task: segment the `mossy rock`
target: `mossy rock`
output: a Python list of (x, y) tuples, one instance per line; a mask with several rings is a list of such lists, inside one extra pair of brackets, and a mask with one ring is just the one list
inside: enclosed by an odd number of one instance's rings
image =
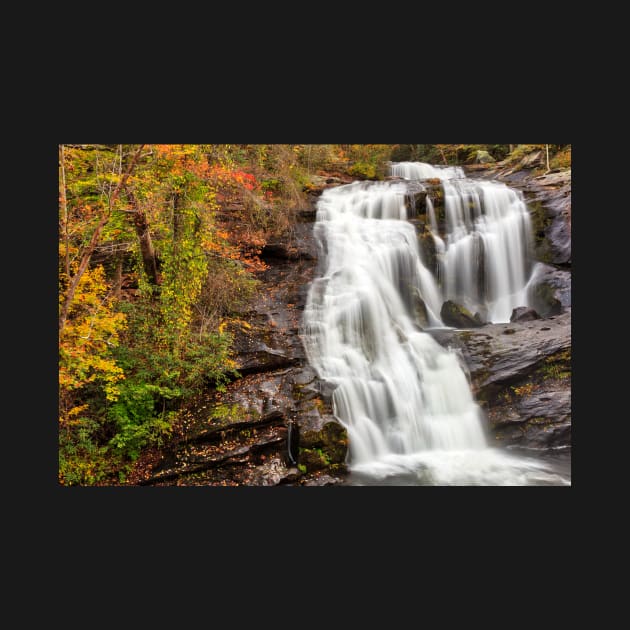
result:
[(306, 431), (301, 434), (301, 445), (306, 450), (320, 449), (325, 455), (329, 463), (341, 463), (345, 461), (348, 447), (348, 437), (346, 429), (337, 421), (329, 421), (318, 431)]
[(553, 258), (550, 241), (547, 237), (547, 231), (553, 220), (548, 216), (546, 211), (542, 204), (538, 201), (528, 201), (527, 205), (529, 209), (534, 240), (534, 245), (536, 258), (542, 262), (549, 263)]
[(427, 328), (429, 324), (428, 310), (424, 301), (420, 296), (417, 290), (412, 293), (412, 309), (414, 314), (415, 320), (421, 328)]
[(305, 467), (308, 472), (310, 472), (327, 468), (331, 463), (326, 453), (321, 449), (314, 449), (300, 448), (299, 459), (299, 464)]
[(480, 164), (484, 164), (493, 163), (497, 161), (492, 157), (488, 151), (482, 150), (477, 150), (475, 161)]
[(482, 326), (483, 322), (479, 318), (474, 316), (469, 310), (451, 300), (448, 300), (443, 303), (440, 313), (441, 318), (445, 325), (460, 328), (474, 328)]
[(421, 258), (425, 266), (435, 275), (437, 275), (438, 267), (437, 251), (436, 250), (435, 241), (430, 231), (426, 230), (417, 236), (420, 249)]

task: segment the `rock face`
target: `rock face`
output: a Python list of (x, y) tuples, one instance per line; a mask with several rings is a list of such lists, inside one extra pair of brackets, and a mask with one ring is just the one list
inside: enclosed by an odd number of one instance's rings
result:
[(569, 266), (571, 262), (571, 169), (533, 177), (529, 166), (517, 171), (501, 169), (499, 163), (486, 169), (483, 173), (475, 172), (475, 176), (494, 178), (522, 191), (531, 211), (537, 240), (537, 257), (547, 263)]
[[(242, 377), (229, 384), (224, 392), (210, 392), (199, 400), (185, 420), (179, 437), (162, 450), (160, 459), (140, 485), (333, 485), (341, 482), (346, 472), (345, 461), (348, 445), (347, 430), (333, 417), (328, 396), (313, 369), (308, 365), (300, 337), (300, 325), (309, 283), (315, 272), (316, 252), (311, 223), (297, 223), (291, 235), (267, 246), (261, 255), (270, 267), (259, 275), (262, 284), (251, 310), (227, 326), (233, 336), (234, 359)], [(297, 466), (291, 464), (287, 448), (288, 423), (291, 419), (297, 424), (299, 431), (299, 447)]]
[(474, 316), (464, 307), (450, 300), (448, 300), (443, 303), (440, 313), (441, 318), (445, 325), (460, 328), (473, 328), (482, 326), (483, 323), (478, 315)]
[(540, 202), (544, 209), (547, 223), (544, 229), (544, 233), (550, 247), (550, 253), (546, 262), (567, 265), (571, 263), (571, 170), (560, 173), (552, 173), (534, 178), (529, 183), (528, 188), (533, 194), (532, 200)]
[(475, 397), (485, 411), (494, 438), (501, 443), (538, 448), (569, 446), (571, 441), (571, 309), (566, 309), (562, 314), (548, 318), (507, 324), (492, 324), (475, 331), (432, 331), (433, 336), (441, 343), (459, 349), (469, 371)]

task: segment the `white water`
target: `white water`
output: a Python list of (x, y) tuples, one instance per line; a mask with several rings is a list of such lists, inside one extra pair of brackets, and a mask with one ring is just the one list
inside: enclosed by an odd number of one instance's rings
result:
[(473, 399), (467, 379), (456, 354), (440, 346), (429, 334), (420, 331), (413, 318), (414, 299), (421, 297), (429, 307), (429, 316), (438, 324), (440, 297), (434, 278), (421, 262), (415, 229), (406, 219), (404, 183), (367, 183), (363, 182), (326, 190), (319, 199), (315, 235), (320, 246), (320, 277), (313, 281), (305, 306), (303, 339), (310, 362), (322, 378), (335, 386), (332, 399), (335, 416), (347, 427), (350, 443), (350, 465), (355, 474), (377, 480), (410, 474), (439, 485), (564, 483), (562, 479), (550, 472), (544, 464), (532, 459), (518, 458), (487, 446), (479, 409)]
[(444, 195), (445, 230), (440, 234), (433, 204), (429, 198), (427, 205), (428, 227), (434, 239), (438, 262), (439, 293), (441, 301), (452, 300), (464, 306), (473, 313), (479, 313), (484, 320), (496, 323), (509, 321), (514, 307), (530, 306), (526, 287), (531, 269), (531, 230), (530, 217), (521, 192), (514, 190), (499, 182), (467, 179), (461, 167), (436, 167), (428, 164), (404, 162), (391, 164), (391, 174), (409, 179), (441, 178)]
[(390, 171), (391, 175), (400, 177), (411, 180), (435, 178), (443, 179), (460, 178), (466, 177), (462, 167), (452, 166), (436, 166), (420, 162), (399, 162), (390, 164)]

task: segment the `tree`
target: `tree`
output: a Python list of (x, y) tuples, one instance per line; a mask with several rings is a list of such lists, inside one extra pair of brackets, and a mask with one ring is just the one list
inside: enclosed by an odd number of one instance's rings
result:
[[(87, 268), (102, 231), (111, 215), (112, 208), (131, 173), (140, 155), (142, 149), (144, 145), (140, 145), (130, 161), (124, 174), (119, 180), (113, 192), (107, 196), (107, 202), (101, 206), (101, 215), (88, 244), (81, 257), (81, 260), (74, 274), (69, 280), (69, 284), (61, 303), (59, 321), (59, 329), (63, 331), (68, 315), (69, 309), (74, 299), (76, 291), (81, 279)], [(121, 147), (121, 168), (122, 166), (122, 145)], [(65, 185), (64, 187), (64, 201), (65, 199)], [(63, 147), (61, 152), (63, 156)]]

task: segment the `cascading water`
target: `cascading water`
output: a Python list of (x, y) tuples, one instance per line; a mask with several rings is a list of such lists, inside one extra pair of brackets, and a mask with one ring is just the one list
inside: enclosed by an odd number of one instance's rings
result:
[(437, 256), (441, 300), (453, 300), (490, 323), (508, 322), (514, 308), (529, 305), (526, 287), (531, 271), (531, 252), (532, 246), (530, 217), (521, 193), (497, 182), (467, 179), (461, 167), (437, 167), (422, 163), (405, 162), (391, 164), (391, 174), (409, 180), (440, 178), (444, 193), (444, 212), (443, 231), (441, 235), (432, 201), (427, 199), (428, 228), (434, 239)]
[(431, 323), (439, 325), (440, 292), (434, 278), (421, 261), (415, 227), (406, 220), (405, 182), (362, 182), (325, 190), (318, 203), (315, 234), (320, 250), (320, 276), (311, 284), (304, 313), (303, 339), (309, 360), (320, 377), (334, 386), (332, 400), (334, 413), (349, 431), (350, 463), (354, 478), (381, 482), (387, 478), (414, 483), (514, 485), (540, 483), (563, 483), (562, 479), (549, 472), (545, 464), (529, 458), (519, 458), (488, 447), (479, 410), (457, 355), (441, 346), (414, 322), (414, 309), (419, 298), (425, 302)]

